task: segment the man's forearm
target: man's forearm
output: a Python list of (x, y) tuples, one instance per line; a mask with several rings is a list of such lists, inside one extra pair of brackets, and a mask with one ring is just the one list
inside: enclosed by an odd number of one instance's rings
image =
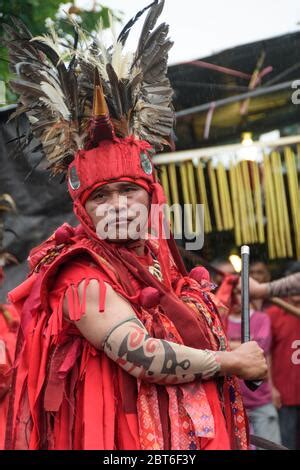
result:
[(293, 295), (298, 295), (300, 292), (300, 273), (296, 273), (285, 277), (271, 282), (266, 286), (268, 286), (267, 297), (285, 297)]
[(210, 351), (193, 349), (176, 343), (150, 337), (142, 323), (136, 318), (123, 322), (112, 330), (104, 341), (103, 348), (106, 354), (121, 367), (132, 375), (143, 380), (156, 383), (167, 384), (172, 384), (190, 382), (199, 377), (205, 380), (214, 376), (220, 371), (221, 365), (214, 352)]

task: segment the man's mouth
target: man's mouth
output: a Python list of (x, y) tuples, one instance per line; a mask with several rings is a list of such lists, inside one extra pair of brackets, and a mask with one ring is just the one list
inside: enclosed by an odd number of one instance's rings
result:
[(119, 218), (117, 219), (113, 218), (107, 222), (109, 226), (110, 225), (120, 225), (129, 224), (135, 218)]

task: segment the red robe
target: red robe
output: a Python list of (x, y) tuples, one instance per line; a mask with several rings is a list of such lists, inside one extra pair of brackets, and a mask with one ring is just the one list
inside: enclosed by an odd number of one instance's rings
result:
[(17, 310), (11, 305), (6, 304), (4, 305), (0, 305), (0, 450), (4, 449), (5, 432), (9, 398), (9, 393), (12, 377), (12, 367), (14, 359), (17, 335), (17, 331), (19, 324), (19, 318)]
[[(16, 449), (146, 449), (246, 449), (248, 445), (248, 432), (245, 414), (236, 379), (228, 377), (201, 382), (199, 378), (192, 383), (166, 386), (151, 384), (133, 378), (105, 355), (89, 344), (73, 324), (63, 318), (63, 299), (67, 295), (70, 320), (77, 320), (84, 314), (85, 294), (80, 305), (77, 287), (84, 280), (84, 292), (91, 279), (97, 279), (100, 288), (99, 315), (105, 308), (105, 281), (131, 303), (133, 309), (151, 336), (195, 347), (218, 350), (226, 348), (227, 342), (211, 294), (202, 289), (197, 281), (181, 275), (172, 260), (171, 277), (172, 287), (171, 292), (150, 274), (148, 269), (157, 248), (148, 241), (146, 255), (140, 257), (127, 248), (115, 248), (107, 243), (100, 246), (86, 236), (80, 227), (74, 231), (68, 227), (70, 236), (63, 244), (60, 237), (52, 237), (31, 254), (32, 275), (9, 295), (21, 314), (21, 324), (18, 346), (15, 378), (9, 413), (6, 447)], [(160, 290), (160, 302), (151, 308), (141, 305), (141, 291), (149, 285)]]

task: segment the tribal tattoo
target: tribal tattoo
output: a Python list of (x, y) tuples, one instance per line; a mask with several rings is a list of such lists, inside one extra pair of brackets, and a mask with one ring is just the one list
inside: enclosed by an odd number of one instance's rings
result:
[(150, 336), (142, 323), (136, 318), (131, 317), (126, 321), (116, 325), (106, 338), (104, 345), (104, 352), (121, 367), (129, 373), (137, 378), (151, 382), (163, 384), (172, 384), (190, 382), (197, 378), (207, 379), (212, 377), (219, 371), (220, 367), (213, 351), (195, 349), (161, 339), (157, 339)]

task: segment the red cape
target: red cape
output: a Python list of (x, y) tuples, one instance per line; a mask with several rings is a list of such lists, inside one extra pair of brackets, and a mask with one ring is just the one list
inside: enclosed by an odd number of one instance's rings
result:
[[(104, 309), (105, 281), (130, 302), (138, 317), (142, 320), (150, 335), (200, 348), (207, 347), (215, 350), (226, 347), (226, 339), (211, 294), (202, 289), (196, 280), (181, 276), (171, 258), (172, 291), (168, 290), (145, 269), (149, 262), (149, 254), (142, 258), (126, 248), (121, 250), (105, 249), (86, 237), (80, 228), (74, 232), (70, 229), (70, 235), (65, 244), (56, 245), (54, 236), (33, 253), (31, 259), (33, 271), (27, 280), (9, 295), (22, 315), (17, 357), (15, 380), (11, 401), (7, 437), (7, 448), (58, 449), (246, 449), (248, 445), (247, 424), (237, 382), (233, 377), (203, 382), (198, 380), (190, 384), (162, 386), (137, 381), (109, 359), (104, 353), (95, 349), (82, 337), (77, 329), (63, 318), (62, 307), (64, 296), (68, 297), (70, 319), (77, 320), (84, 312), (84, 304), (80, 306), (77, 287), (84, 279), (85, 289), (90, 279), (97, 279), (100, 287), (99, 312)], [(160, 304), (149, 308), (140, 305), (140, 292), (149, 285), (160, 291)], [(223, 390), (221, 399), (218, 386)], [(155, 245), (148, 247), (155, 252)]]

